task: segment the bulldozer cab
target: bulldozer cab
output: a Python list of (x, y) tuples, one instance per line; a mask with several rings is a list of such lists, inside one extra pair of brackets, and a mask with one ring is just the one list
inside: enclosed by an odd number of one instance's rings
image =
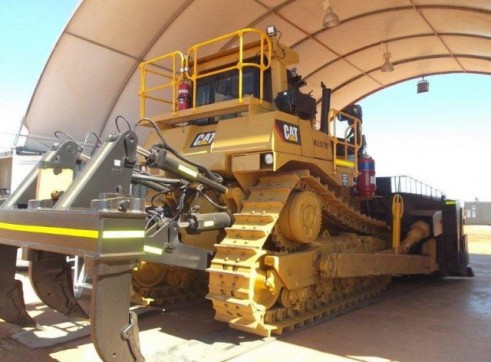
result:
[[(271, 71), (269, 69), (264, 72), (262, 82), (259, 68), (253, 67), (248, 67), (243, 69), (241, 76), (238, 69), (231, 69), (225, 72), (215, 74), (199, 79), (197, 83), (195, 98), (197, 107), (239, 98), (239, 85), (240, 77), (242, 77), (242, 94), (246, 97), (253, 97), (259, 99), (261, 96), (261, 88), (265, 102), (272, 102), (271, 91)], [(191, 124), (204, 125), (214, 123), (222, 119), (236, 118), (239, 114), (233, 113), (231, 114), (195, 120)], [(259, 57), (244, 60), (249, 63), (260, 64)], [(227, 67), (231, 67), (230, 63)]]

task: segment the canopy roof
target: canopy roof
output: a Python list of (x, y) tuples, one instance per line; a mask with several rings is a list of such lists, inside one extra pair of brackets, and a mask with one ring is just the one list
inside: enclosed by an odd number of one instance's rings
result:
[[(332, 107), (340, 108), (381, 89), (412, 78), (436, 74), (462, 72), (491, 74), (491, 2), (487, 0), (384, 0), (370, 1), (348, 0), (331, 0), (330, 5), (341, 21), (339, 25), (325, 29), (322, 24), (325, 11), (322, 0), (142, 0), (86, 0), (81, 2), (53, 50), (37, 85), (25, 118), (25, 124), (30, 131), (27, 146), (39, 147), (38, 138), (51, 138), (54, 130), (63, 130), (78, 139), (83, 139), (87, 131), (94, 131), (103, 136), (114, 130), (114, 118), (120, 114), (134, 122), (138, 117), (139, 63), (174, 50), (186, 51), (192, 45), (241, 28), (251, 27), (263, 30), (269, 25), (275, 25), (281, 32), (281, 43), (294, 49), (301, 55), (297, 70), (308, 83), (307, 90), (313, 89), (313, 96), (319, 97), (321, 80), (333, 89)], [(380, 72), (387, 46), (395, 71)]]

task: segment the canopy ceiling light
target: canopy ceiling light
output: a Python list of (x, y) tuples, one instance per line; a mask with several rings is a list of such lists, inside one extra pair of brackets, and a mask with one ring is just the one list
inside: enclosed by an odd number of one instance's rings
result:
[(277, 28), (273, 25), (268, 25), (266, 28), (266, 32), (269, 37), (273, 37), (276, 36), (278, 32)]
[(326, 28), (330, 28), (336, 26), (340, 23), (340, 21), (338, 17), (333, 11), (329, 0), (325, 0), (323, 3), (323, 6), (326, 11), (326, 15), (324, 16), (322, 25)]
[(392, 72), (394, 69), (393, 65), (390, 60), (391, 54), (388, 50), (388, 45), (386, 42), (386, 50), (384, 54), (383, 53), (384, 63), (381, 67), (381, 71), (384, 72)]
[(417, 84), (417, 93), (424, 93), (429, 91), (429, 82), (423, 78), (425, 77), (423, 75), (421, 82), (420, 80)]

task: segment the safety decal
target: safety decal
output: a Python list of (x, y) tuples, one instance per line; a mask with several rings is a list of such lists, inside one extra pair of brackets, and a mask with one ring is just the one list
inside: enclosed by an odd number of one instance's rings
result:
[(344, 186), (348, 186), (348, 174), (344, 173), (342, 173), (342, 185)]
[(211, 131), (211, 132), (200, 133), (196, 135), (191, 145), (191, 147), (207, 146), (211, 145), (215, 137), (215, 131)]
[(276, 120), (276, 128), (278, 131), (283, 141), (294, 144), (299, 145), (301, 144), (301, 139), (300, 132), (298, 126), (285, 122), (278, 120)]

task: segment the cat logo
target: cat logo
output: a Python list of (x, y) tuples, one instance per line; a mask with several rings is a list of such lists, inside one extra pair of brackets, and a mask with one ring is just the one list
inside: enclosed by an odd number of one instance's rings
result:
[(301, 139), (299, 129), (297, 126), (278, 120), (276, 120), (276, 127), (283, 141), (299, 145), (301, 144)]
[(211, 145), (215, 137), (215, 131), (211, 131), (211, 132), (200, 133), (196, 135), (191, 145), (191, 147), (207, 146)]

